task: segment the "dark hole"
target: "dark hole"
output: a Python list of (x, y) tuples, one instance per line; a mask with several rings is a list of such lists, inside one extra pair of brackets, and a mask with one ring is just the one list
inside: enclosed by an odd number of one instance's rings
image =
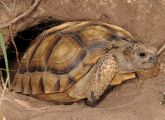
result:
[[(21, 60), (21, 58), (26, 50), (30, 45), (33, 40), (40, 34), (45, 30), (63, 23), (65, 21), (59, 20), (45, 20), (43, 21), (37, 25), (34, 26), (30, 28), (25, 30), (18, 33), (14, 39), (16, 45), (19, 53), (19, 60)], [(9, 65), (10, 70), (15, 70), (11, 72), (10, 71), (11, 77), (11, 79), (15, 77), (14, 76), (17, 70), (18, 66), (17, 62), (16, 61), (16, 54), (15, 49), (12, 43), (8, 46), (7, 53)], [(0, 57), (0, 68), (4, 68), (5, 70), (5, 63), (3, 57)], [(4, 71), (3, 70), (3, 73), (4, 79), (6, 75)]]
[(142, 52), (140, 53), (139, 54), (140, 57), (145, 57), (146, 55), (146, 53)]
[(45, 30), (46, 30), (54, 26), (56, 26), (63, 23), (63, 21), (57, 20), (51, 20), (47, 21), (44, 21), (35, 26), (32, 27), (17, 34), (17, 36), (15, 38), (15, 42), (17, 46), (18, 50), (20, 53), (24, 53), (27, 48), (28, 46), (29, 48), (30, 43), (40, 34)]

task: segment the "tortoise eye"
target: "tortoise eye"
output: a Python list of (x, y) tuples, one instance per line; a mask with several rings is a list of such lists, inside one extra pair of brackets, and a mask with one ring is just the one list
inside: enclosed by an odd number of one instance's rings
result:
[(139, 55), (140, 57), (144, 58), (146, 55), (146, 53), (144, 52), (140, 52)]

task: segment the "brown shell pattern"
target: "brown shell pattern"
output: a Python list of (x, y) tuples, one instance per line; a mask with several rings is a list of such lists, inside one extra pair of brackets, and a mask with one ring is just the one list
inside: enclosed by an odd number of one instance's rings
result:
[(116, 27), (113, 25), (105, 24), (107, 23), (84, 21), (86, 22), (68, 22), (58, 26), (52, 28), (42, 33), (35, 41), (26, 52), (22, 59), (21, 63), (21, 67), (20, 67), (18, 72), (15, 77), (13, 85), (15, 91), (24, 94), (34, 94), (54, 93), (66, 91), (69, 88), (84, 76), (90, 70), (100, 57), (100, 56), (104, 54), (106, 49), (107, 44), (110, 44), (113, 39), (113, 36), (119, 32), (121, 32), (127, 36), (131, 39), (134, 39), (129, 33), (125, 32), (122, 28)]

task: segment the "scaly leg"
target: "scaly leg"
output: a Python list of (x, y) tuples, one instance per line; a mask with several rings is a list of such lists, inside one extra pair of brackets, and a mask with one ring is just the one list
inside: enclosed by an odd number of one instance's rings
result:
[(87, 98), (87, 104), (92, 107), (94, 107), (96, 102), (110, 84), (110, 81), (113, 79), (117, 72), (117, 63), (112, 55), (108, 53), (105, 54), (105, 55), (101, 57), (93, 67), (87, 74), (87, 75), (76, 83), (70, 91), (69, 94), (70, 97), (75, 98), (78, 100), (82, 99)]
[(104, 56), (99, 59), (97, 63), (94, 67), (94, 73), (91, 78), (91, 80), (89, 84), (89, 87), (87, 93), (87, 104), (92, 107), (95, 107), (95, 104), (96, 102), (103, 93), (108, 87), (110, 84), (110, 82), (114, 77), (117, 71), (117, 62), (116, 62), (114, 57), (110, 54), (108, 53), (107, 52)]

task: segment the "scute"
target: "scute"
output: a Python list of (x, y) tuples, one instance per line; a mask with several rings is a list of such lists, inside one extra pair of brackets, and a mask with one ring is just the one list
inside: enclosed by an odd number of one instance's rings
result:
[(38, 47), (37, 45), (36, 52), (35, 50), (32, 60), (28, 63), (30, 63), (29, 67), (29, 71), (31, 72), (36, 71), (44, 71), (46, 69), (46, 65), (53, 48), (58, 41), (60, 37), (58, 35), (54, 34), (49, 36), (43, 40), (42, 41)]
[(19, 69), (19, 73), (23, 73), (22, 74), (27, 72), (28, 70), (29, 64), (31, 60), (34, 53), (34, 52), (39, 44), (40, 44), (41, 40), (37, 40), (31, 45), (30, 49), (29, 47), (28, 49), (25, 53), (21, 61), (21, 64)]
[(31, 80), (32, 94), (39, 94), (44, 93), (44, 88), (42, 76), (43, 73), (41, 72), (35, 72), (31, 73)]
[(46, 93), (53, 93), (57, 92), (55, 86), (55, 85), (59, 79), (59, 77), (58, 76), (48, 72), (43, 72), (43, 78), (42, 76), (44, 87), (45, 94)]
[(31, 77), (29, 73), (28, 72), (24, 74), (23, 77), (23, 94), (28, 94), (26, 95), (31, 94), (32, 94), (31, 81)]
[(85, 30), (83, 29), (93, 23), (92, 21), (84, 21), (82, 22), (78, 22), (60, 31), (63, 33), (75, 32)]
[(99, 25), (94, 25), (96, 26), (89, 26), (87, 27), (83, 30), (79, 32), (78, 32), (82, 39), (85, 43), (87, 46), (93, 45), (102, 44), (102, 42), (108, 40), (110, 38), (112, 34), (111, 33), (109, 29), (108, 31), (108, 29), (104, 27)]
[(82, 61), (86, 54), (86, 50), (81, 47), (70, 35), (63, 35), (62, 37), (53, 49), (49, 59), (48, 62), (48, 70), (49, 70), (57, 74), (62, 74), (70, 72), (70, 71), (78, 65), (80, 61)]
[(23, 91), (23, 75), (25, 74), (22, 74), (16, 73), (13, 84), (13, 90), (14, 88), (15, 92), (22, 93)]
[(59, 91), (61, 92), (65, 90), (71, 86), (73, 83), (74, 85), (74, 81), (71, 81), (68, 75), (67, 74), (65, 75), (61, 75), (60, 78), (60, 87)]

